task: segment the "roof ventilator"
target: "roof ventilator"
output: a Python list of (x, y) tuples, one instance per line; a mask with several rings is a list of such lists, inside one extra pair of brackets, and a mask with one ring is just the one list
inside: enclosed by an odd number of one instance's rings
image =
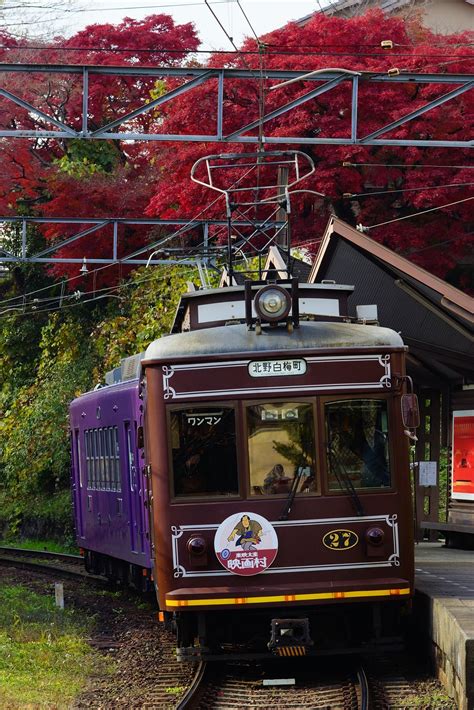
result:
[(379, 325), (378, 316), (378, 310), (377, 305), (373, 304), (369, 305), (356, 305), (356, 322), (361, 324), (368, 325)]

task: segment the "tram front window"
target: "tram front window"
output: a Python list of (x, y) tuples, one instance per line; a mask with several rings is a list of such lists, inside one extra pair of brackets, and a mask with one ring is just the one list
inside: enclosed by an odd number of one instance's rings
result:
[(216, 406), (204, 406), (176, 410), (172, 410), (170, 423), (173, 473), (174, 496), (225, 496), (238, 494), (238, 484), (235, 423), (235, 413), (233, 408)]
[(316, 492), (315, 437), (313, 407), (311, 403), (283, 402), (253, 404), (247, 408), (247, 430), (251, 495), (270, 495), (287, 494), (294, 490), (299, 494), (312, 493)]
[(327, 438), (327, 462), (329, 490), (346, 490), (351, 487), (357, 489), (389, 487), (391, 483), (389, 455), (387, 401), (374, 399), (360, 400), (353, 399), (337, 401), (326, 404), (325, 411)]

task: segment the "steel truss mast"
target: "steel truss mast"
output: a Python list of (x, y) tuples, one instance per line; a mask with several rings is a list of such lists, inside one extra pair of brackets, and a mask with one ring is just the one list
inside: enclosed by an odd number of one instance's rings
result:
[[(57, 251), (73, 243), (79, 242), (94, 233), (110, 240), (109, 256), (100, 257), (89, 257), (90, 245), (84, 249), (88, 264), (154, 265), (176, 263), (183, 265), (194, 265), (199, 259), (208, 264), (213, 258), (222, 254), (226, 247), (217, 247), (210, 243), (209, 227), (228, 227), (228, 220), (145, 219), (107, 218), (94, 218), (4, 217), (0, 217), (0, 264), (29, 263), (55, 264), (60, 263), (82, 263), (85, 257), (59, 257), (54, 255)], [(66, 228), (75, 225), (81, 230), (70, 236), (56, 241), (39, 252), (28, 253), (28, 225), (48, 225), (62, 225)], [(171, 228), (171, 233), (128, 254), (124, 254), (121, 245), (121, 229), (126, 226), (143, 227), (163, 226)], [(237, 228), (250, 228), (252, 233), (266, 234), (270, 242), (274, 232), (280, 230), (285, 223), (276, 219), (252, 220), (243, 218), (232, 223)], [(183, 249), (166, 246), (172, 238), (181, 236), (198, 228), (202, 234), (202, 241), (194, 250), (190, 246), (183, 255)], [(1, 233), (9, 225), (17, 225), (18, 232), (21, 236), (21, 246), (18, 253), (13, 253), (3, 248)], [(146, 256), (152, 251), (151, 257)]]
[[(30, 119), (34, 119), (37, 127), (33, 129), (13, 128), (0, 130), (0, 137), (26, 138), (95, 139), (107, 139), (161, 141), (288, 144), (386, 145), (429, 147), (474, 147), (474, 140), (450, 140), (448, 129), (445, 135), (432, 140), (428, 137), (409, 139), (390, 138), (386, 135), (398, 127), (408, 124), (429, 111), (453, 100), (474, 88), (474, 76), (461, 74), (426, 74), (403, 72), (397, 74), (364, 72), (348, 74), (345, 70), (328, 70), (312, 75), (305, 71), (265, 70), (265, 82), (283, 82), (302, 79), (314, 87), (286, 104), (283, 97), (279, 107), (227, 134), (224, 131), (224, 99), (230, 82), (235, 92), (236, 81), (257, 86), (260, 79), (258, 71), (229, 69), (160, 67), (156, 68), (73, 65), (1, 64), (0, 69), (0, 95), (7, 101), (27, 111)], [(351, 98), (347, 108), (351, 113), (350, 129), (347, 136), (319, 136), (303, 137), (294, 135), (282, 136), (265, 135), (265, 126), (274, 119), (287, 113), (344, 83), (351, 85)], [(361, 134), (358, 118), (360, 103), (359, 88), (369, 84), (381, 88), (400, 83), (415, 85), (448, 85), (447, 90), (438, 97), (365, 135)], [(89, 115), (90, 83), (99, 76), (135, 78), (138, 83), (147, 79), (167, 79), (182, 80), (181, 84), (152, 100), (144, 89), (143, 104), (127, 112), (126, 105), (118, 118), (100, 127), (92, 127)], [(216, 129), (214, 134), (185, 133), (169, 134), (160, 133), (160, 122), (154, 122), (153, 132), (138, 132), (134, 119), (174, 100), (197, 87), (206, 83), (211, 84), (215, 104), (213, 113)], [(36, 79), (44, 78), (46, 86), (52, 75), (78, 75), (81, 82), (82, 102), (76, 116), (69, 116), (67, 121), (16, 95), (2, 86), (2, 78), (14, 73), (34, 75)], [(249, 135), (260, 127), (259, 135)]]

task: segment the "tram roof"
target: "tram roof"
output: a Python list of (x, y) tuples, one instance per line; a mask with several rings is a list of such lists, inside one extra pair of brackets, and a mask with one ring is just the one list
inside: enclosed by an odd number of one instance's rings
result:
[(245, 324), (236, 324), (192, 331), (165, 336), (151, 343), (145, 353), (144, 361), (180, 359), (192, 356), (203, 356), (277, 351), (281, 350), (294, 351), (309, 350), (383, 348), (400, 348), (404, 346), (402, 338), (392, 329), (369, 325), (334, 322), (301, 322), (299, 327), (291, 335), (283, 328), (264, 328), (259, 336), (254, 330), (250, 332)]

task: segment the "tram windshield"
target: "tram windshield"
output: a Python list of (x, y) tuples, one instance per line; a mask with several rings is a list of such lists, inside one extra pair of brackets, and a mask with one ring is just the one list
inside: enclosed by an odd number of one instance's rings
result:
[(387, 404), (386, 400), (369, 399), (365, 400), (350, 399), (326, 403), (325, 414), (327, 437), (327, 456), (328, 482), (330, 490), (339, 490), (389, 487), (391, 485), (389, 451)]
[(250, 479), (250, 495), (286, 495), (295, 489), (297, 494), (315, 493), (316, 489), (315, 443), (313, 403), (283, 402), (266, 402), (252, 405), (247, 408), (247, 429)]
[(225, 496), (238, 494), (238, 478), (237, 467), (235, 413), (233, 408), (213, 405), (175, 410), (171, 411), (171, 434), (174, 496), (184, 496), (221, 495)]

